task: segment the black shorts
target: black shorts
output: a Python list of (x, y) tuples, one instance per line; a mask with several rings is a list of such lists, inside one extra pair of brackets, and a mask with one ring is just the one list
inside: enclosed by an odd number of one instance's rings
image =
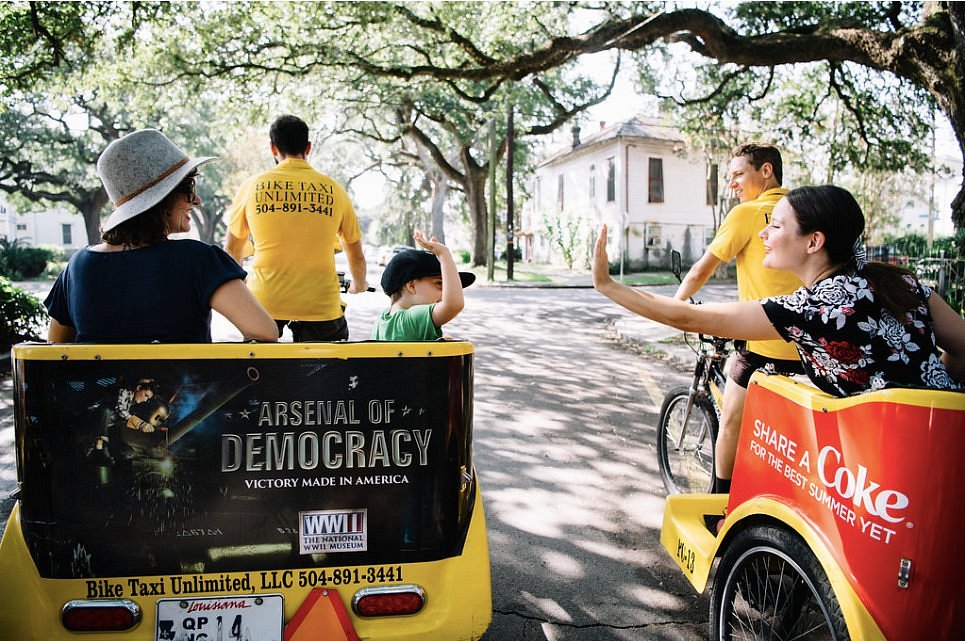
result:
[(784, 375), (803, 374), (804, 370), (800, 360), (773, 359), (747, 350), (745, 346), (737, 346), (736, 353), (728, 374), (728, 382), (734, 381), (738, 386), (746, 389), (752, 374), (758, 369), (762, 369), (769, 374), (780, 374)]
[(348, 325), (344, 316), (336, 319), (320, 321), (275, 320), (280, 337), (286, 325), (291, 329), (294, 342), (314, 342), (348, 341)]

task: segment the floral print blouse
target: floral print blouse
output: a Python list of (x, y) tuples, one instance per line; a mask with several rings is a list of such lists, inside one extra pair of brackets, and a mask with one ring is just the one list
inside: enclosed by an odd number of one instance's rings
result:
[(910, 277), (905, 278), (920, 297), (920, 304), (908, 313), (908, 322), (902, 323), (889, 312), (876, 297), (872, 284), (858, 273), (851, 271), (821, 280), (811, 288), (803, 287), (791, 294), (764, 299), (762, 303), (766, 315), (783, 338), (796, 344), (806, 373), (815, 385), (829, 394), (843, 396), (890, 387), (924, 387), (943, 390), (962, 390), (948, 373), (940, 359), (932, 321), (927, 302), (932, 290)]

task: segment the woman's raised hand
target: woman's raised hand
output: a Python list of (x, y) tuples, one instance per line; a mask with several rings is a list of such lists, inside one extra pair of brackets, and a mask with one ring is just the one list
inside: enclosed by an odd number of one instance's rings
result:
[(594, 288), (598, 290), (613, 282), (609, 272), (609, 263), (607, 251), (607, 225), (602, 225), (598, 238), (596, 242), (592, 266), (592, 271)]

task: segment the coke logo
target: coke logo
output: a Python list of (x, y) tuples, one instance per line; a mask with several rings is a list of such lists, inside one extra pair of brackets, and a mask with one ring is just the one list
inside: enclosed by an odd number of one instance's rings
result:
[(892, 514), (907, 507), (911, 501), (904, 493), (890, 489), (882, 489), (879, 483), (868, 480), (868, 468), (859, 464), (855, 473), (841, 463), (842, 454), (832, 446), (828, 445), (821, 449), (818, 458), (818, 474), (821, 481), (827, 488), (833, 488), (843, 499), (851, 499), (854, 505), (862, 508), (870, 514), (877, 516), (891, 523), (900, 523), (906, 517)]

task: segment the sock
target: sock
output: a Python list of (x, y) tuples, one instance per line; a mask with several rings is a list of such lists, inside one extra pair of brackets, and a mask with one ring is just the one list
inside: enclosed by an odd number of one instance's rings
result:
[(714, 493), (729, 493), (730, 491), (731, 479), (723, 479), (715, 475), (714, 476)]

